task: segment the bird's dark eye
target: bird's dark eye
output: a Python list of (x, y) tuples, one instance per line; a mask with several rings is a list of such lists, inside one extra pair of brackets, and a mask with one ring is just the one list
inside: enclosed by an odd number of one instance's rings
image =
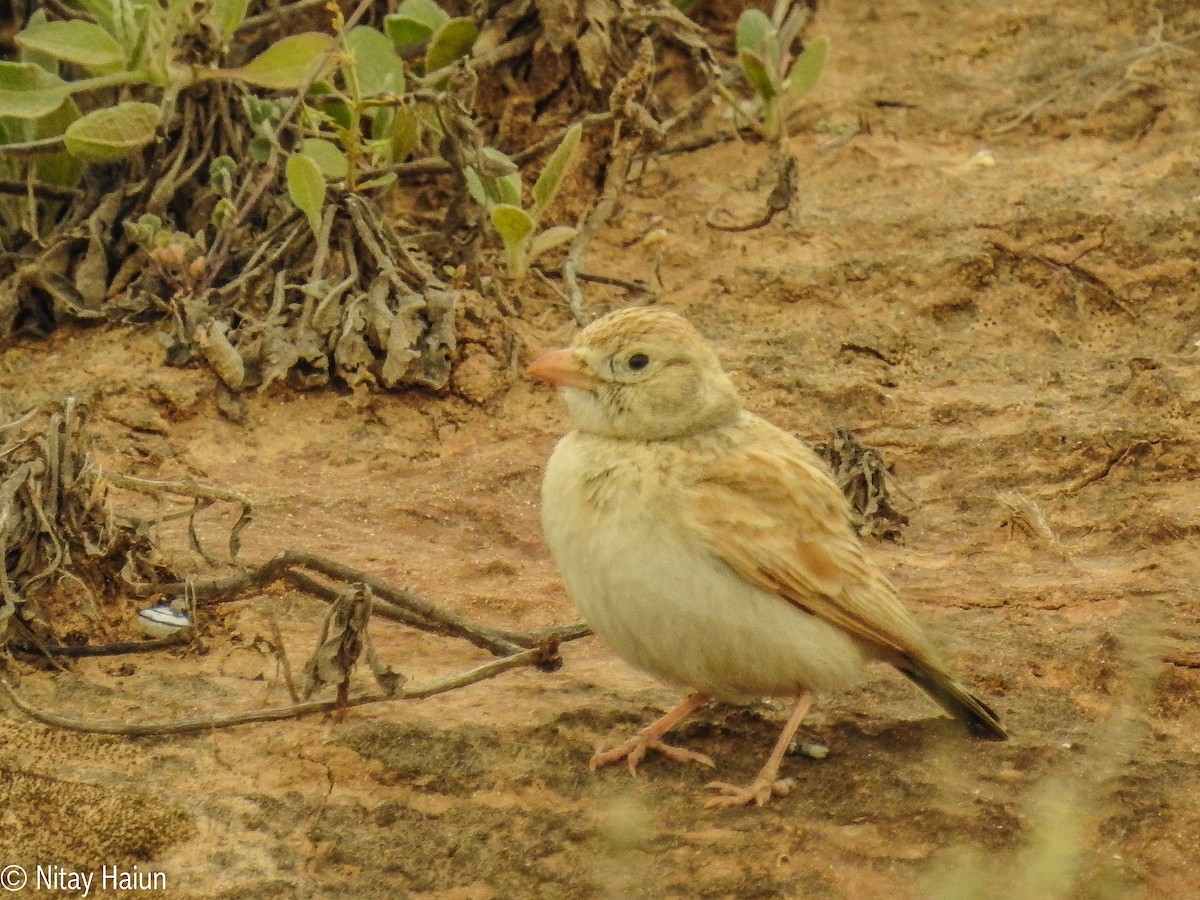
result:
[(628, 365), (631, 370), (636, 371), (643, 369), (649, 364), (650, 360), (646, 354), (642, 353), (635, 353), (628, 358)]

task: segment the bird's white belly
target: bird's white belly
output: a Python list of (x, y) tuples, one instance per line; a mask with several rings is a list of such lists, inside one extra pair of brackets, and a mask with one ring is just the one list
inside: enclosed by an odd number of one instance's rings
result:
[[(672, 684), (734, 701), (767, 696), (793, 696), (805, 690), (821, 691), (846, 686), (861, 677), (865, 654), (860, 645), (840, 629), (745, 581), (678, 524), (671, 509), (655, 508), (653, 496), (613, 506), (590, 504), (583, 495), (543, 507), (547, 538), (571, 596), (596, 634), (628, 662)], [(553, 465), (547, 474), (548, 490), (556, 475)]]

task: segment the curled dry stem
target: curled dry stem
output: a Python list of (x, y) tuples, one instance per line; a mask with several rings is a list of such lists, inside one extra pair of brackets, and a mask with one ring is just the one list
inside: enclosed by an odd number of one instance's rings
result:
[(188, 517), (189, 542), (193, 550), (208, 561), (213, 562), (200, 545), (195, 528), (196, 514), (217, 502), (226, 502), (241, 506), (239, 518), (231, 530), (228, 540), (229, 557), (236, 558), (240, 548), (241, 533), (252, 519), (252, 503), (245, 495), (235, 491), (190, 481), (174, 482), (147, 479), (114, 473), (104, 475), (113, 486), (144, 493), (157, 498), (167, 495), (191, 498), (195, 502), (189, 511), (166, 514), (149, 520), (139, 520), (139, 525), (153, 525), (176, 518)]
[(787, 210), (795, 200), (798, 189), (798, 164), (795, 157), (789, 151), (782, 149), (777, 153), (774, 165), (776, 181), (767, 199), (766, 207), (762, 214), (747, 222), (717, 221), (728, 217), (728, 212), (720, 207), (713, 207), (705, 217), (706, 226), (715, 230), (727, 232), (744, 232), (761, 228), (771, 223), (778, 214)]

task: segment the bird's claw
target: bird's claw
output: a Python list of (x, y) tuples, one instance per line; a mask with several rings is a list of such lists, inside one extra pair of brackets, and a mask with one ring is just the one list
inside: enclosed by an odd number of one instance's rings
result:
[(589, 761), (589, 769), (593, 771), (622, 759), (626, 760), (630, 772), (636, 774), (636, 769), (649, 750), (653, 750), (676, 762), (693, 762), (715, 769), (715, 762), (705, 754), (666, 744), (661, 739), (638, 735), (610, 750), (598, 750)]
[(749, 805), (753, 803), (762, 807), (772, 796), (783, 797), (790, 793), (794, 785), (794, 779), (768, 779), (759, 777), (749, 785), (744, 787), (717, 781), (711, 782), (706, 786), (720, 792), (721, 796), (712, 798), (705, 804), (705, 808), (723, 808)]

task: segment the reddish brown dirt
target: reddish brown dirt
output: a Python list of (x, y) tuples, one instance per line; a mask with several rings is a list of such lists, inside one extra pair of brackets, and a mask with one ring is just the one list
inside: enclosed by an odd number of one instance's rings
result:
[[(716, 344), (753, 410), (813, 440), (844, 424), (886, 455), (912, 502), (904, 544), (871, 548), (965, 677), (993, 701), (1013, 734), (1008, 744), (972, 743), (896, 674), (879, 670), (861, 688), (822, 699), (809, 723), (829, 757), (787, 760), (798, 789), (762, 810), (704, 811), (706, 773), (651, 757), (638, 772), (586, 770), (593, 746), (628, 733), (679, 698), (589, 639), (564, 646), (560, 672), (519, 671), (431, 700), (360, 707), (340, 722), (311, 718), (180, 737), (131, 740), (62, 734), (29, 723), (11, 708), (0, 719), (0, 859), (94, 871), (109, 864), (165, 873), (171, 897), (1193, 897), (1200, 855), (1200, 664), (1195, 569), (1200, 542), (1200, 301), (1195, 243), (1200, 220), (1200, 63), (1194, 52), (1200, 17), (1190, 2), (822, 3), (818, 27), (835, 41), (830, 70), (791, 142), (803, 170), (799, 215), (747, 234), (716, 234), (702, 223), (715, 204), (746, 220), (762, 210), (767, 152), (757, 143), (725, 142), (654, 165), (589, 258), (590, 270), (645, 279), (661, 264), (663, 305), (687, 314)], [(471, 394), (488, 403), (419, 394), (249, 396), (243, 425), (218, 416), (211, 373), (165, 369), (148, 330), (68, 332), (6, 350), (0, 365), (4, 417), (72, 389), (93, 398), (96, 447), (107, 469), (163, 478), (192, 478), (245, 492), (256, 502), (242, 557), (257, 562), (284, 548), (306, 549), (367, 570), (478, 621), (529, 630), (576, 617), (539, 536), (539, 472), (565, 420), (554, 394), (497, 365), (473, 364)], [(274, 618), (296, 669), (310, 652), (324, 606), (280, 587), (224, 607), (204, 621), (203, 651), (79, 662), (60, 672), (22, 668), (21, 693), (45, 708), (92, 719), (160, 719), (288, 702), (275, 661), (264, 648)], [(679, 730), (681, 741), (714, 756), (722, 778), (750, 779), (776, 737), (781, 707), (707, 709)], [(380, 620), (372, 629), (382, 659), (419, 681), (483, 660), (484, 655)], [(568, 340), (573, 328), (560, 303), (532, 287), (523, 299), (520, 361)], [(592, 312), (635, 302), (614, 289), (589, 293)], [(1012, 511), (1015, 493), (1041, 511), (1043, 531)], [(638, 242), (664, 216), (665, 246)], [(202, 534), (213, 539), (229, 521), (213, 513)]]

